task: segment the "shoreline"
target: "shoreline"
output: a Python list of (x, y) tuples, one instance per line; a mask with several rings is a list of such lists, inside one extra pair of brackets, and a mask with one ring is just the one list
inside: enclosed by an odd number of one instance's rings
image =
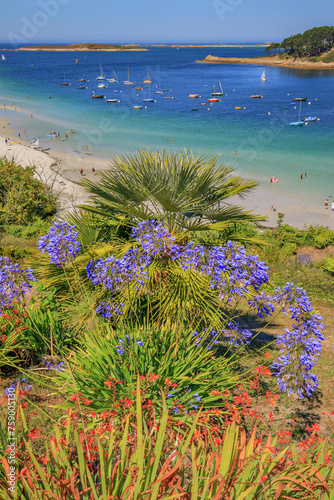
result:
[(321, 61), (312, 63), (312, 62), (300, 60), (295, 62), (284, 59), (274, 59), (269, 57), (249, 58), (223, 57), (219, 57), (208, 55), (205, 59), (201, 60), (196, 60), (197, 63), (218, 64), (233, 64), (250, 65), (273, 66), (277, 67), (297, 69), (306, 70), (312, 69), (319, 70), (325, 69), (326, 70), (334, 70), (334, 62), (330, 63), (321, 62)]
[[(49, 151), (45, 152), (34, 149), (28, 141), (18, 137), (18, 132), (11, 127), (7, 117), (0, 116), (0, 157), (5, 157), (25, 167), (36, 165), (36, 177), (53, 188), (58, 195), (61, 203), (61, 211), (73, 211), (75, 207), (88, 201), (89, 196), (80, 184), (81, 179), (80, 168), (83, 168), (83, 178), (91, 180), (98, 179), (98, 173), (110, 170), (112, 166), (111, 157), (102, 159), (92, 155), (59, 149), (55, 149), (51, 147)], [(266, 187), (261, 185), (243, 200), (236, 197), (228, 202), (241, 206), (245, 209), (268, 217), (267, 221), (260, 224), (266, 227), (275, 227), (277, 224), (278, 212), (285, 213), (284, 222), (300, 229), (310, 225), (316, 226), (324, 225), (334, 230), (334, 212), (330, 208), (327, 210), (315, 203), (311, 203), (295, 194), (276, 192), (272, 189), (272, 185)], [(4, 138), (9, 138), (14, 144), (6, 146)], [(272, 206), (276, 207), (276, 211), (270, 210)], [(95, 177), (91, 169), (95, 168)], [(235, 175), (243, 175), (235, 171)]]

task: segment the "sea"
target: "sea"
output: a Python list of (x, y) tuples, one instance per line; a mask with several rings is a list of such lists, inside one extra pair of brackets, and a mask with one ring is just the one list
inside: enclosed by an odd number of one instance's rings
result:
[[(0, 104), (15, 104), (18, 108), (23, 107), (23, 113), (0, 110), (1, 117), (5, 115), (22, 138), (25, 130), (29, 141), (38, 137), (42, 146), (70, 151), (76, 154), (85, 153), (86, 149), (93, 155), (111, 161), (115, 155), (124, 156), (135, 153), (141, 148), (176, 150), (188, 149), (206, 156), (219, 155), (219, 162), (233, 167), (240, 176), (257, 180), (260, 186), (297, 197), (301, 200), (323, 205), (324, 199), (334, 195), (334, 70), (302, 70), (256, 65), (220, 65), (197, 62), (209, 55), (225, 57), (254, 57), (263, 55), (263, 46), (246, 45), (231, 47), (218, 46), (185, 48), (144, 46), (148, 51), (128, 52), (74, 52), (2, 51), (6, 61), (0, 60)], [(96, 78), (101, 74), (101, 66), (107, 78), (112, 78), (114, 69), (119, 80), (117, 84), (110, 83), (106, 89), (98, 89)], [(302, 126), (290, 126), (290, 122), (298, 121), (300, 111), (302, 117), (316, 116), (317, 120)], [(217, 103), (209, 104), (211, 93), (219, 87), (220, 80), (224, 94)], [(63, 141), (47, 136), (55, 132), (63, 139), (70, 129), (76, 132)], [(292, 100), (297, 97), (308, 97), (301, 104)], [(135, 84), (131, 86), (123, 85), (129, 76)], [(274, 175), (279, 182), (271, 187), (270, 180)], [(106, 98), (92, 99), (94, 94), (103, 94)], [(260, 80), (264, 68), (267, 81)], [(250, 98), (253, 94), (264, 96), (258, 99)], [(144, 84), (149, 75), (152, 85)], [(199, 94), (198, 98), (189, 98), (189, 94)], [(107, 102), (107, 99), (117, 99), (116, 103)], [(155, 102), (143, 102), (150, 97)], [(64, 81), (71, 85), (61, 86)]]

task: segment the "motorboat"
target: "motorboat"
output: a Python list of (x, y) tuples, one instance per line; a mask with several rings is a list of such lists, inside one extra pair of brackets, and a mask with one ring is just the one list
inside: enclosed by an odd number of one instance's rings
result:
[(198, 98), (199, 96), (199, 94), (189, 94), (189, 98)]
[(263, 98), (263, 96), (261, 95), (251, 95), (250, 98)]

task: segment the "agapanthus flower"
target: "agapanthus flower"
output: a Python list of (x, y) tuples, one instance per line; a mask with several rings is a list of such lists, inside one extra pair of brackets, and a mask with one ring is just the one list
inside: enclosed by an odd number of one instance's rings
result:
[(4, 307), (12, 307), (14, 301), (20, 301), (23, 297), (31, 288), (30, 281), (36, 281), (31, 268), (25, 269), (20, 269), (19, 264), (13, 262), (7, 257), (0, 256), (0, 311), (1, 313)]
[(4, 393), (8, 398), (8, 396), (12, 396), (14, 395), (16, 390), (18, 385), (19, 385), (19, 394), (25, 394), (29, 392), (32, 388), (32, 385), (31, 385), (27, 383), (25, 378), (21, 379), (22, 380), (15, 379), (15, 381), (11, 381), (7, 387), (5, 388)]
[(44, 357), (42, 357), (42, 361), (48, 370), (53, 370), (61, 372), (66, 370), (65, 362), (62, 360), (61, 360), (56, 363), (55, 363), (48, 358)]
[(79, 234), (76, 230), (75, 226), (71, 225), (66, 222), (55, 222), (49, 229), (48, 233), (40, 238), (38, 245), (39, 250), (43, 253), (47, 252), (50, 258), (50, 262), (58, 267), (67, 264), (76, 257), (80, 250), (81, 245), (78, 239)]

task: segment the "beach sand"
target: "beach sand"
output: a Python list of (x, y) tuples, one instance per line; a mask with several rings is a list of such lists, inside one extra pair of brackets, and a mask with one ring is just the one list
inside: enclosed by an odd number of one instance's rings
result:
[[(112, 166), (110, 159), (97, 158), (91, 155), (72, 153), (58, 149), (51, 149), (47, 152), (42, 152), (32, 148), (30, 143), (18, 137), (18, 133), (12, 129), (6, 118), (0, 117), (0, 157), (8, 157), (24, 167), (34, 165), (36, 169), (36, 176), (52, 187), (58, 195), (63, 211), (71, 210), (79, 204), (86, 203), (90, 197), (80, 183), (83, 178), (98, 180), (98, 173), (110, 170)], [(275, 192), (275, 187), (268, 182), (268, 190), (262, 186), (256, 189), (243, 200), (238, 197), (232, 198), (229, 201), (268, 218), (262, 225), (274, 228), (277, 224), (278, 212), (285, 213), (284, 223), (289, 224), (301, 229), (310, 225), (323, 225), (334, 229), (334, 213), (331, 209), (331, 201), (329, 205), (329, 209), (325, 210), (324, 205), (320, 206), (299, 198), (297, 194), (293, 196)], [(18, 144), (6, 146), (4, 138), (9, 138)], [(80, 168), (83, 169), (84, 176), (80, 177)], [(94, 166), (96, 175), (91, 172)], [(276, 207), (276, 211), (270, 210), (271, 207)]]
[(224, 57), (220, 57), (209, 55), (203, 60), (198, 60), (195, 62), (214, 64), (237, 64), (256, 65), (275, 66), (287, 68), (299, 69), (303, 69), (307, 70), (311, 69), (315, 69), (334, 70), (334, 62), (326, 63), (322, 61), (315, 62), (311, 62), (307, 60), (303, 59), (297, 59), (295, 60), (291, 58), (287, 59), (281, 59), (278, 57), (272, 57), (268, 56), (249, 58)]

